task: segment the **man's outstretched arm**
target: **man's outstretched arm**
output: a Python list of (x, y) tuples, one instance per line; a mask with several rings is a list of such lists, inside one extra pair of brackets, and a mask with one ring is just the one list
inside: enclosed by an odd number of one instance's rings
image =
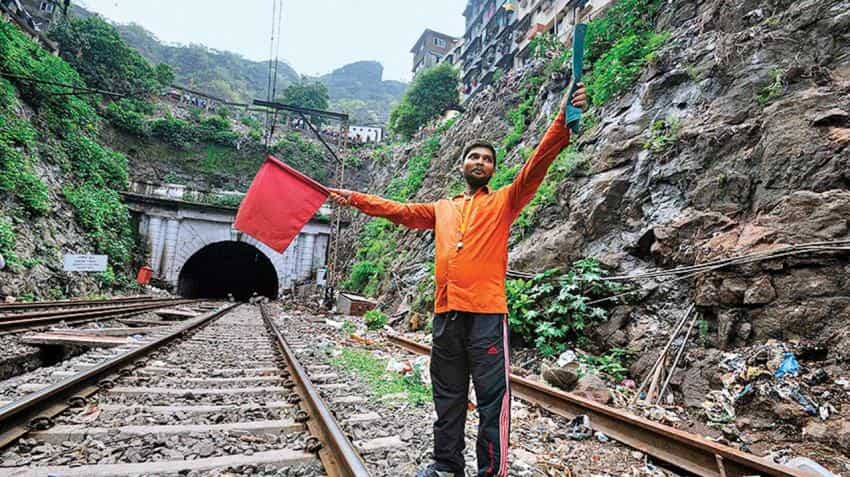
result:
[(381, 198), (373, 195), (341, 189), (329, 189), (331, 193), (331, 199), (341, 205), (354, 206), (367, 215), (386, 218), (394, 223), (417, 229), (433, 229), (435, 225), (435, 212), (433, 203), (401, 203)]
[[(566, 95), (559, 107), (560, 112), (548, 129), (543, 138), (517, 176), (509, 186), (509, 204), (516, 215), (531, 201), (542, 182), (550, 166), (558, 155), (570, 143), (570, 132), (565, 123), (564, 107), (567, 100)], [(580, 82), (572, 100), (572, 105), (583, 110), (587, 107), (584, 85)]]

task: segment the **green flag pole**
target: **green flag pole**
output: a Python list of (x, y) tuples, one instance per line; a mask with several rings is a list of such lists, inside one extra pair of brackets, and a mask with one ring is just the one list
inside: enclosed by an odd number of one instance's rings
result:
[(572, 105), (572, 99), (578, 85), (581, 81), (583, 65), (584, 48), (585, 38), (588, 24), (580, 23), (575, 26), (573, 34), (572, 63), (572, 74), (570, 83), (568, 87), (568, 97), (565, 116), (566, 125), (576, 134), (580, 132), (581, 114), (581, 109), (577, 108)]

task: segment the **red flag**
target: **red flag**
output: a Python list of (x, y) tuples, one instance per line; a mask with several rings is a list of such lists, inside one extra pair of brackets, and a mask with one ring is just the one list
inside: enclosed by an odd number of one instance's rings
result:
[(267, 245), (274, 250), (282, 253), (303, 227), (313, 216), (329, 195), (329, 191), (325, 187), (270, 155), (257, 173), (249, 189), (238, 210), (234, 227)]

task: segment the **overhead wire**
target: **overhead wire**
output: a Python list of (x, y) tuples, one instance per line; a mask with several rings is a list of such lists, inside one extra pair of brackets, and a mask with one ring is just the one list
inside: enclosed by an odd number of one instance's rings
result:
[[(813, 242), (791, 245), (768, 251), (755, 252), (709, 261), (696, 265), (678, 267), (666, 270), (657, 270), (631, 275), (600, 277), (600, 281), (626, 281), (674, 276), (673, 280), (681, 280), (693, 277), (700, 274), (734, 266), (767, 260), (811, 253), (842, 252), (850, 251), (850, 239), (844, 240)], [(529, 279), (535, 277), (534, 273), (509, 270), (507, 274), (508, 278), (516, 278)]]
[[(283, 0), (281, 0), (277, 10), (278, 17), (277, 20), (277, 37), (274, 52), (275, 59), (274, 66), (274, 77), (272, 83), (272, 88), (271, 93), (272, 97), (272, 101), (274, 101), (276, 97), (276, 90), (278, 79), (280, 48), (281, 32), (282, 22)], [(277, 120), (278, 111), (276, 108), (272, 115), (271, 124), (269, 130), (269, 138), (267, 144), (267, 148), (270, 148), (272, 142)]]

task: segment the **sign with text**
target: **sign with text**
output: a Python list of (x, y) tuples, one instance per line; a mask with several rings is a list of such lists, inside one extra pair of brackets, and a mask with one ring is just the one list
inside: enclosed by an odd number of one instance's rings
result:
[(87, 255), (65, 254), (63, 261), (63, 270), (71, 272), (102, 272), (106, 270), (108, 261), (108, 255)]

